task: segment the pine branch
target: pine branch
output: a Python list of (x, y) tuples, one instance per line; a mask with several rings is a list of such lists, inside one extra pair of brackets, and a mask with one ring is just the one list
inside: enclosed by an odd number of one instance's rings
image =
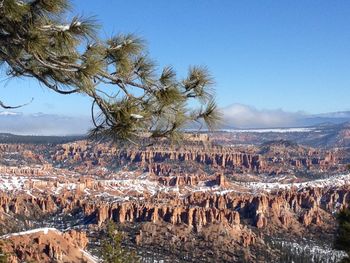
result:
[(0, 107), (4, 108), (5, 109), (15, 109), (23, 107), (30, 104), (34, 99), (33, 97), (31, 100), (31, 101), (24, 104), (14, 106), (10, 106), (5, 104), (1, 101), (0, 102)]
[[(30, 77), (35, 78), (43, 85), (53, 91), (64, 95), (78, 93), (86, 95), (93, 100), (91, 113), (95, 128), (90, 133), (95, 137), (109, 137), (115, 140), (123, 140), (135, 143), (146, 136), (153, 138), (166, 137), (173, 140), (181, 138), (184, 126), (192, 122), (200, 121), (206, 123), (207, 127), (212, 128), (218, 123), (220, 116), (213, 98), (212, 86), (214, 82), (207, 68), (195, 66), (190, 68), (187, 77), (183, 79), (178, 79), (175, 71), (170, 65), (159, 71), (155, 62), (148, 57), (148, 52), (142, 39), (132, 34), (120, 34), (105, 41), (97, 37), (98, 26), (93, 18), (74, 17), (69, 22), (65, 21), (66, 13), (70, 6), (70, 0), (34, 0), (30, 1), (8, 0), (0, 0), (0, 66), (5, 67), (8, 77)], [(188, 108), (187, 105), (190, 100), (202, 106), (197, 110)], [(11, 107), (1, 102), (0, 107)], [(120, 90), (124, 97), (121, 99)]]

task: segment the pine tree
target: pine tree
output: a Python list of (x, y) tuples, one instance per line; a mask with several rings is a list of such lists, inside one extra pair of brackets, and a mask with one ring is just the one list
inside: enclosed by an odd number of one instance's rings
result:
[(131, 251), (122, 247), (122, 243), (123, 237), (121, 233), (117, 231), (116, 226), (114, 222), (110, 221), (107, 225), (106, 234), (102, 241), (102, 256), (103, 262), (110, 263), (139, 263), (140, 259), (139, 258), (134, 251)]
[[(95, 126), (90, 133), (93, 138), (103, 138), (108, 137), (118, 140), (135, 142), (141, 138), (147, 137), (151, 140), (161, 137), (176, 139), (182, 138), (182, 129), (190, 123), (206, 124), (208, 128), (214, 128), (220, 117), (214, 100), (212, 87), (213, 79), (206, 67), (194, 66), (189, 68), (188, 76), (184, 78), (178, 78), (174, 69), (170, 65), (160, 70), (149, 57), (143, 40), (132, 34), (120, 34), (103, 41), (97, 37), (98, 26), (94, 19), (76, 16), (67, 23), (64, 19), (70, 6), (70, 0), (0, 0), (0, 63), (10, 77), (23, 77), (34, 78), (47, 88), (64, 95), (78, 93), (89, 96), (92, 100), (92, 119)], [(190, 109), (189, 104), (198, 105), (198, 109)], [(10, 107), (0, 101), (0, 107)]]
[(7, 263), (7, 256), (3, 251), (3, 247), (2, 249), (3, 243), (4, 242), (0, 241), (0, 263)]
[[(346, 251), (350, 257), (350, 209), (348, 208), (343, 210), (338, 214), (337, 219), (339, 224), (337, 234), (335, 241), (335, 248), (341, 250)], [(342, 260), (342, 262), (350, 262), (350, 258), (348, 257)]]
[(0, 263), (7, 263), (7, 256), (1, 252), (1, 249), (0, 251)]

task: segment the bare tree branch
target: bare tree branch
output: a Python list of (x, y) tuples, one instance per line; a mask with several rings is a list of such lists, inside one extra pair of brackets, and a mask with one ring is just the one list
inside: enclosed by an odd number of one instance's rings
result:
[(33, 98), (30, 100), (31, 101), (24, 104), (14, 106), (10, 106), (5, 104), (1, 101), (0, 102), (0, 107), (4, 108), (5, 109), (15, 109), (20, 108), (24, 106), (28, 105), (35, 99)]

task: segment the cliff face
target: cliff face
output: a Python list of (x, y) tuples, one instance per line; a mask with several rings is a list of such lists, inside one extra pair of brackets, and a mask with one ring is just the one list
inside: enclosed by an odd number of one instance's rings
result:
[(162, 146), (157, 146), (138, 148), (118, 149), (107, 144), (97, 145), (83, 141), (74, 143), (61, 145), (51, 152), (50, 160), (63, 165), (71, 165), (80, 171), (87, 166), (91, 168), (101, 166), (106, 167), (117, 166), (121, 167), (131, 165), (139, 166), (146, 172), (161, 176), (172, 176), (184, 170), (191, 173), (195, 171), (210, 166), (214, 171), (224, 170), (228, 172), (251, 173), (276, 175), (289, 173), (295, 170), (304, 170), (319, 173), (329, 170), (336, 172), (344, 171), (345, 166), (340, 164), (344, 162), (343, 158), (347, 158), (336, 150), (332, 151), (327, 151), (294, 145), (290, 146), (285, 143), (277, 143), (270, 145), (264, 145), (260, 147), (229, 147), (207, 146), (207, 147), (196, 145), (178, 147)]
[(91, 145), (84, 141), (83, 141), (72, 144), (66, 144), (61, 146), (61, 148), (56, 150), (52, 157), (53, 161), (62, 161), (66, 160), (83, 161), (88, 161), (95, 162), (95, 164), (103, 164), (109, 157), (114, 156), (119, 162), (123, 163), (128, 162), (145, 164), (160, 163), (168, 161), (174, 161), (183, 162), (190, 161), (206, 165), (210, 165), (216, 167), (230, 167), (234, 168), (239, 167), (256, 171), (262, 166), (261, 156), (254, 154), (238, 152), (233, 152), (232, 149), (212, 148), (208, 151), (208, 149), (198, 146), (180, 148), (170, 147), (149, 147), (143, 150), (137, 148), (125, 149), (120, 149), (112, 148), (108, 145)]
[[(297, 223), (301, 228), (306, 227), (312, 224), (320, 226), (323, 222), (323, 219), (328, 220), (333, 212), (346, 206), (350, 202), (349, 188), (335, 190), (331, 189), (326, 190), (318, 188), (307, 188), (302, 191), (288, 190), (268, 195), (264, 194), (255, 196), (247, 195), (228, 194), (222, 195), (213, 195), (205, 193), (195, 193), (182, 200), (180, 199), (172, 200), (165, 204), (155, 204), (158, 202), (128, 202), (111, 204), (103, 203), (97, 205), (96, 210), (89, 208), (86, 214), (91, 214), (92, 210), (96, 212), (96, 220), (99, 225), (109, 219), (122, 223), (127, 222), (155, 222), (164, 221), (173, 224), (183, 224), (194, 229), (195, 231), (199, 231), (201, 227), (213, 223), (220, 223), (229, 226), (244, 224), (252, 225), (260, 229), (266, 228), (291, 227)], [(245, 222), (241, 222), (243, 218)]]
[[(229, 192), (224, 194), (219, 194), (204, 192), (195, 192), (183, 197), (164, 198), (162, 193), (145, 199), (114, 202), (81, 195), (79, 191), (68, 191), (61, 193), (59, 197), (52, 195), (35, 197), (22, 195), (13, 196), (3, 193), (0, 197), (0, 221), (6, 225), (15, 217), (26, 218), (27, 227), (37, 220), (46, 215), (67, 214), (75, 215), (78, 210), (83, 217), (83, 221), (93, 225), (96, 230), (101, 229), (108, 220), (113, 220), (120, 225), (131, 226), (139, 226), (137, 232), (130, 237), (140, 247), (170, 245), (178, 248), (185, 253), (196, 253), (200, 255), (204, 251), (198, 251), (199, 247), (217, 254), (219, 259), (228, 261), (239, 260), (242, 256), (239, 251), (248, 247), (250, 251), (257, 249), (266, 249), (263, 240), (263, 236), (273, 236), (278, 233), (289, 237), (302, 236), (318, 229), (329, 232), (334, 232), (334, 219), (331, 213), (345, 206), (350, 202), (350, 187), (335, 189), (315, 188), (293, 189), (269, 193), (254, 194)], [(28, 257), (37, 260), (35, 252), (37, 248), (46, 251), (47, 258), (58, 260), (64, 259), (65, 252), (55, 243), (38, 240), (37, 243), (26, 245), (19, 243), (15, 250), (8, 250), (16, 253), (19, 260)], [(83, 248), (87, 245), (86, 234), (74, 231), (70, 231), (61, 235), (76, 247)], [(217, 182), (226, 185), (224, 177), (217, 176)], [(255, 260), (251, 253), (247, 256), (250, 260)], [(47, 259), (39, 262), (51, 262)], [(28, 250), (31, 246), (34, 250)], [(234, 255), (229, 251), (235, 251)]]
[[(338, 189), (306, 188), (300, 191), (295, 189), (282, 191), (276, 193), (255, 195), (230, 193), (222, 195), (203, 193), (193, 193), (183, 199), (163, 200), (155, 199), (141, 202), (133, 201), (112, 204), (107, 202), (93, 203), (89, 202), (85, 204), (84, 213), (90, 218), (94, 218), (96, 224), (101, 226), (109, 219), (123, 225), (141, 224), (142, 226), (135, 237), (135, 241), (138, 246), (144, 246), (169, 245), (180, 248), (188, 254), (195, 250), (199, 254), (204, 252), (197, 251), (195, 247), (207, 247), (207, 250), (218, 254), (220, 258), (233, 261), (234, 256), (228, 256), (232, 250), (237, 251), (248, 246), (252, 252), (256, 249), (267, 249), (264, 244), (263, 237), (283, 234), (285, 238), (296, 238), (322, 231), (322, 233), (334, 233), (335, 229), (334, 219), (332, 213), (347, 205), (350, 200), (350, 187)], [(255, 260), (251, 256), (249, 260)]]
[[(4, 193), (0, 194), (0, 215), (8, 214), (21, 215), (29, 218), (46, 214), (50, 214), (60, 211), (70, 211), (81, 208), (86, 216), (95, 216), (95, 222), (100, 225), (109, 219), (122, 223), (129, 222), (165, 222), (175, 225), (182, 224), (192, 228), (196, 231), (200, 231), (201, 227), (214, 223), (218, 223), (228, 226), (246, 224), (260, 228), (268, 227), (273, 221), (273, 225), (289, 227), (298, 222), (302, 228), (312, 224), (321, 225), (324, 217), (330, 216), (333, 212), (346, 207), (350, 200), (350, 187), (336, 188), (305, 188), (301, 190), (292, 189), (280, 191), (273, 193), (265, 193), (253, 195), (249, 194), (239, 194), (232, 192), (225, 194), (216, 194), (205, 192), (194, 192), (183, 198), (175, 197), (168, 200), (155, 197), (141, 201), (108, 202), (84, 198), (78, 193), (65, 192), (58, 197), (50, 196), (37, 197), (25, 195), (12, 196)], [(217, 179), (221, 184), (225, 184), (224, 178), (218, 175)]]
[(231, 168), (240, 167), (257, 171), (261, 168), (262, 162), (260, 161), (261, 157), (258, 155), (249, 154), (245, 153), (236, 153), (228, 152), (217, 149), (211, 149), (210, 151), (206, 151), (202, 149), (192, 149), (176, 149), (172, 150), (158, 149), (150, 149), (146, 151), (123, 151), (119, 153), (118, 159), (132, 162), (151, 163), (156, 163), (168, 161), (176, 161), (185, 162), (190, 161), (212, 166), (217, 167), (233, 167)]
[(75, 231), (71, 231), (63, 233), (55, 229), (41, 228), (43, 229), (35, 229), (30, 231), (17, 233), (1, 237), (2, 245), (2, 250), (8, 255), (8, 263), (15, 263), (32, 261), (39, 262), (90, 262), (88, 263), (96, 262), (83, 250), (85, 247), (88, 241), (85, 233)]
[[(41, 145), (37, 146), (18, 144), (0, 144), (0, 157), (4, 158), (0, 162), (0, 166), (4, 164), (7, 166), (0, 167), (1, 172), (5, 173), (29, 175), (27, 174), (42, 175), (51, 172), (50, 164), (59, 165), (66, 168), (72, 168), (79, 172), (90, 172), (95, 175), (107, 173), (99, 170), (99, 168), (112, 168), (134, 165), (144, 171), (160, 176), (172, 176), (184, 171), (192, 175), (198, 170), (205, 170), (208, 166), (214, 171), (224, 170), (228, 173), (248, 173), (279, 175), (304, 170), (314, 173), (335, 172), (342, 172), (346, 169), (345, 164), (350, 157), (348, 153), (340, 150), (323, 150), (295, 145), (289, 145), (285, 142), (280, 142), (265, 144), (261, 146), (243, 147), (214, 146), (210, 144), (206, 146), (196, 145), (186, 145), (179, 147), (164, 145), (152, 146), (140, 148), (133, 147), (127, 148), (119, 148), (109, 143), (103, 143), (97, 144), (82, 140), (70, 143), (54, 146)], [(22, 163), (39, 164), (43, 167), (29, 170), (25, 167), (20, 167)]]

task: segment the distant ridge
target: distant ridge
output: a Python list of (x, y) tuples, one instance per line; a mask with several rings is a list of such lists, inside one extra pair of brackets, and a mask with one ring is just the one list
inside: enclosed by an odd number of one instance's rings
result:
[(0, 133), (0, 143), (13, 143), (34, 144), (58, 144), (70, 142), (83, 139), (87, 139), (85, 135), (81, 135), (59, 136), (46, 136), (24, 135), (17, 135), (9, 133)]
[(336, 148), (350, 147), (350, 122), (347, 122), (336, 124), (326, 122), (315, 125), (302, 128), (282, 128), (260, 129), (247, 129), (243, 130), (237, 129), (223, 129), (215, 131), (211, 136), (213, 141), (220, 144), (224, 138), (224, 143), (239, 144), (249, 144), (267, 146), (276, 145), (288, 147), (293, 146), (294, 143), (301, 145), (314, 147), (329, 148), (338, 147)]

